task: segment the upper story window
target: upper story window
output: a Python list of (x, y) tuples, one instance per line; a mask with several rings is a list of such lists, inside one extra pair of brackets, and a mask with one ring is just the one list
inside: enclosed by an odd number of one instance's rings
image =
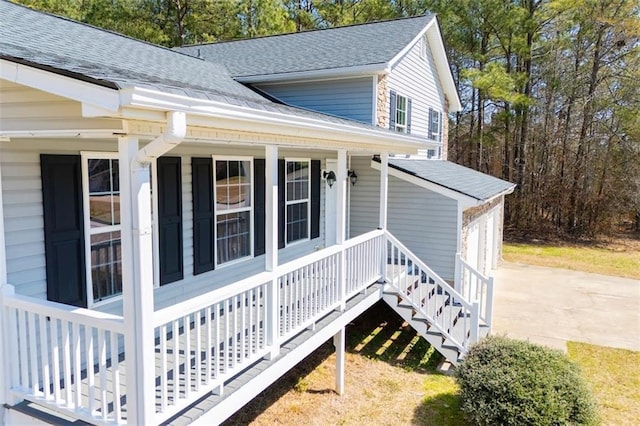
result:
[(390, 93), (390, 129), (403, 133), (411, 133), (411, 99), (405, 96), (398, 94), (392, 90)]
[(296, 241), (308, 239), (310, 234), (310, 209), (311, 205), (310, 200), (310, 165), (311, 161), (308, 159), (286, 159), (285, 170), (286, 201), (285, 222), (286, 244), (288, 244)]
[(86, 253), (88, 292), (89, 300), (94, 303), (104, 300), (122, 293), (122, 265), (119, 180), (119, 168), (117, 153), (83, 153), (83, 181), (85, 221), (85, 247)]
[(429, 115), (428, 138), (429, 140), (440, 142), (442, 141), (442, 113), (432, 108), (429, 108)]
[(252, 159), (239, 158), (229, 159), (217, 157), (214, 162), (215, 238), (216, 261), (218, 265), (253, 255), (252, 254), (252, 189)]

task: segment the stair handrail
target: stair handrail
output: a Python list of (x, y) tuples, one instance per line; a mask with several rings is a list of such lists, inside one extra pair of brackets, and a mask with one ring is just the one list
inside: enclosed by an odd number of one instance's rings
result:
[(429, 274), (434, 280), (439, 285), (452, 296), (454, 301), (458, 303), (466, 310), (470, 313), (470, 337), (466, 346), (463, 342), (458, 342), (455, 337), (442, 328), (434, 318), (433, 318), (418, 305), (409, 298), (411, 306), (424, 315), (441, 334), (452, 342), (457, 348), (465, 354), (468, 350), (468, 344), (478, 343), (479, 337), (479, 320), (480, 316), (478, 303), (472, 303), (466, 300), (455, 288), (450, 285), (429, 267), (386, 229), (385, 234), (387, 240), (404, 252), (405, 257), (410, 256), (412, 263)]
[[(465, 293), (464, 286), (464, 269), (472, 275), (476, 276), (479, 281), (486, 289), (486, 300), (483, 301), (482, 297), (478, 298), (473, 298), (469, 288), (469, 297), (464, 297), (471, 302), (478, 302), (479, 306), (480, 319), (486, 323), (491, 328), (492, 324), (493, 314), (494, 282), (494, 277), (485, 275), (472, 265), (461, 257), (462, 256), (458, 253), (455, 258), (459, 262), (460, 270), (459, 282), (460, 288), (460, 292)], [(482, 290), (480, 290), (480, 294), (482, 294)]]

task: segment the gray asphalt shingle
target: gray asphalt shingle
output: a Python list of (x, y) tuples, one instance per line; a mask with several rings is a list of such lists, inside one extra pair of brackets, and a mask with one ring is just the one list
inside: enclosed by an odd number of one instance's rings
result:
[(198, 56), (198, 51), (205, 60), (224, 64), (232, 76), (237, 77), (261, 76), (286, 73), (323, 70), (380, 64), (385, 64), (392, 59), (418, 35), (434, 17), (434, 15), (423, 16), (341, 27), (235, 41), (186, 46), (176, 50)]
[(345, 119), (272, 102), (232, 78), (223, 65), (201, 60), (186, 54), (67, 19), (39, 12), (20, 5), (0, 0), (0, 57), (15, 62), (21, 62), (116, 89), (139, 87), (153, 89), (161, 92), (221, 102), (228, 104), (242, 106), (257, 110), (281, 113), (296, 117), (310, 118), (330, 123), (341, 124), (388, 134), (387, 130)]
[(448, 161), (438, 160), (399, 159), (393, 158), (389, 158), (389, 166), (419, 178), (479, 200), (484, 201), (513, 188), (515, 184), (503, 180), (474, 170)]

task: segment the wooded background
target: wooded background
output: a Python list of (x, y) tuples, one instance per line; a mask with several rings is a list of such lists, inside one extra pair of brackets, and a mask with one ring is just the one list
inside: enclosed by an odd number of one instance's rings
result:
[(518, 184), (515, 193), (507, 197), (505, 224), (509, 232), (523, 236), (590, 236), (623, 230), (640, 232), (640, 0), (20, 0), (19, 3), (169, 47), (197, 43), (230, 40), (360, 23), (431, 13), (437, 13), (455, 81), (462, 101), (463, 111), (450, 115), (449, 160), (486, 172)]

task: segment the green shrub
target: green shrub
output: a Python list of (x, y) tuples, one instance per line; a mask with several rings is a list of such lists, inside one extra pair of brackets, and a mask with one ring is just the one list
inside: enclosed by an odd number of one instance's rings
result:
[(598, 423), (596, 404), (577, 365), (571, 361), (561, 352), (531, 343), (498, 336), (485, 339), (471, 349), (464, 360), (456, 371), (456, 377), (460, 386), (461, 408), (469, 420), (475, 425), (592, 425)]

